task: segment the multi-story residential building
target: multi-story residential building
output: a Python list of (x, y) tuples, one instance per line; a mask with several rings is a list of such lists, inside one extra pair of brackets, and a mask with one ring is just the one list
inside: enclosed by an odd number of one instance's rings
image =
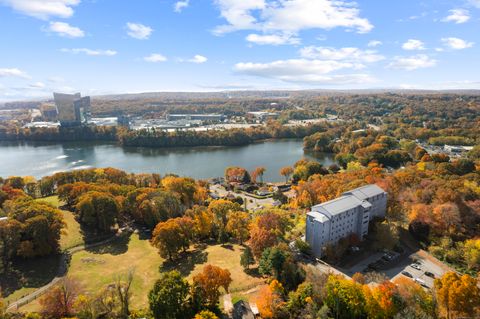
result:
[(340, 239), (355, 234), (361, 241), (368, 233), (369, 222), (374, 218), (383, 218), (386, 212), (387, 198), (387, 193), (382, 189), (376, 185), (368, 185), (347, 192), (335, 199), (312, 207), (310, 212), (307, 215), (306, 230), (306, 240), (311, 247), (313, 252), (316, 257), (322, 257), (325, 246), (337, 244)]

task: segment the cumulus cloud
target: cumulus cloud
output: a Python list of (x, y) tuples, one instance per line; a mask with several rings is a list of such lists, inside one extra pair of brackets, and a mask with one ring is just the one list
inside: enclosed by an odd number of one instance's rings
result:
[(332, 72), (344, 69), (357, 69), (362, 67), (354, 63), (328, 60), (292, 59), (287, 60), (280, 60), (267, 63), (254, 63), (250, 62), (244, 63), (238, 63), (234, 66), (234, 70), (238, 73), (254, 76), (275, 79), (288, 82), (294, 82), (318, 84), (344, 84), (363, 83), (374, 80), (372, 77), (366, 74), (341, 74), (331, 75)]
[(188, 7), (189, 5), (190, 0), (184, 0), (180, 1), (177, 1), (174, 5), (174, 11), (178, 13), (179, 13), (184, 9)]
[(247, 41), (253, 43), (260, 45), (274, 45), (295, 44), (299, 44), (301, 40), (297, 37), (291, 35), (281, 34), (264, 34), (266, 35), (258, 34), (249, 34), (246, 38)]
[(422, 68), (427, 68), (435, 66), (437, 63), (437, 61), (424, 54), (414, 55), (416, 56), (403, 57), (399, 57), (401, 56), (394, 57), (393, 61), (388, 65), (389, 68), (396, 69), (411, 71)]
[(338, 49), (327, 47), (320, 47), (308, 46), (300, 49), (300, 54), (303, 58), (314, 59), (338, 60), (349, 61), (355, 63), (371, 63), (380, 61), (384, 59), (384, 57), (373, 50), (362, 50), (358, 48), (352, 47), (347, 47)]
[(200, 64), (204, 63), (208, 61), (208, 58), (204, 56), (200, 55), (196, 55), (192, 58), (187, 60), (187, 62), (196, 63), (196, 64)]
[(12, 8), (16, 11), (26, 15), (45, 20), (51, 17), (68, 18), (72, 16), (74, 12), (73, 7), (79, 4), (81, 0), (0, 0), (0, 4), (8, 6)]
[(373, 40), (371, 41), (366, 45), (369, 47), (375, 47), (379, 46), (383, 44), (382, 41), (377, 40)]
[(448, 37), (450, 38), (442, 38), (441, 40), (445, 46), (451, 49), (456, 50), (460, 50), (468, 48), (470, 48), (475, 44), (472, 42), (468, 42), (462, 39), (453, 37)]
[(425, 50), (425, 47), (423, 42), (419, 40), (415, 39), (409, 39), (409, 40), (405, 42), (402, 46), (403, 49), (406, 50)]
[(144, 61), (149, 62), (156, 63), (160, 62), (164, 62), (167, 61), (167, 57), (164, 56), (164, 55), (156, 53), (154, 53), (148, 56), (144, 57)]
[(131, 37), (137, 39), (144, 40), (149, 38), (153, 31), (154, 30), (150, 27), (139, 23), (134, 23), (128, 22), (126, 26), (127, 28), (127, 34)]
[(461, 24), (466, 22), (470, 20), (470, 14), (468, 10), (462, 9), (451, 9), (453, 10), (449, 10), (449, 15), (442, 20), (444, 22), (453, 22), (457, 24)]
[(84, 37), (84, 31), (77, 27), (72, 26), (67, 23), (63, 22), (50, 22), (50, 23), (47, 29), (48, 32), (52, 32), (57, 34), (63, 37), (76, 38)]
[(30, 77), (27, 73), (17, 68), (0, 68), (0, 77), (15, 77), (29, 79)]
[(95, 50), (84, 48), (74, 48), (70, 49), (68, 48), (65, 48), (61, 49), (61, 52), (76, 54), (84, 54), (90, 56), (115, 56), (117, 53), (117, 51), (111, 50)]
[[(313, 29), (330, 29), (341, 27), (351, 30), (355, 30), (359, 33), (365, 33), (370, 31), (373, 27), (369, 20), (360, 17), (360, 12), (355, 3), (338, 0), (280, 0), (276, 1), (270, 0), (216, 0), (215, 2), (219, 8), (222, 16), (227, 22), (227, 24), (218, 26), (214, 31), (216, 35), (239, 30), (256, 30), (260, 31), (266, 35), (279, 34), (290, 34), (295, 35), (302, 30)], [(274, 45), (278, 42), (270, 40)]]

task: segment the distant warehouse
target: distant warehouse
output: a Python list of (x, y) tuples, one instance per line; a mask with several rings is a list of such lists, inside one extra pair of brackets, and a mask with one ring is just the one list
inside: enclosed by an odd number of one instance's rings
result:
[(347, 237), (352, 234), (357, 235), (362, 241), (368, 233), (369, 222), (376, 217), (381, 218), (385, 217), (387, 202), (387, 193), (381, 188), (376, 185), (367, 185), (344, 193), (339, 197), (335, 199), (312, 207), (310, 212), (307, 215), (306, 230), (306, 240), (309, 244), (315, 256), (320, 257), (323, 255), (324, 249), (327, 245), (336, 245), (340, 239)]
[(166, 116), (166, 120), (169, 121), (185, 120), (189, 120), (196, 121), (194, 120), (203, 121), (219, 122), (224, 120), (225, 116), (222, 114), (167, 114)]

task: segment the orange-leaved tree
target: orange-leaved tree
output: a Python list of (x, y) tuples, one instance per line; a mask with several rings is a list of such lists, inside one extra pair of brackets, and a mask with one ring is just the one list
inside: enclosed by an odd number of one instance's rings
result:
[(228, 289), (232, 281), (231, 274), (229, 270), (225, 269), (209, 264), (204, 267), (202, 272), (196, 274), (193, 278), (193, 286), (198, 289), (200, 289), (207, 307), (212, 308), (216, 307), (219, 300), (221, 294), (220, 289), (221, 288), (228, 292)]

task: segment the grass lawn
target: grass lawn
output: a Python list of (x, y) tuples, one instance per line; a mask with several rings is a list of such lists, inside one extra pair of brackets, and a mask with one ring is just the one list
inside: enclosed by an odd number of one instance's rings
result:
[[(60, 242), (60, 246), (62, 250), (68, 249), (76, 246), (84, 244), (84, 239), (80, 227), (79, 223), (76, 221), (72, 212), (62, 210), (65, 223), (66, 224), (61, 237)], [(53, 196), (37, 199), (39, 201), (44, 201), (58, 208), (64, 204), (59, 199), (57, 195)]]
[(73, 255), (69, 272), (71, 276), (79, 281), (86, 291), (94, 292), (98, 291), (115, 280), (115, 276), (122, 275), (126, 275), (132, 267), (135, 271), (134, 279), (132, 287), (132, 307), (133, 309), (147, 306), (147, 295), (154, 283), (159, 277), (159, 267), (163, 261), (155, 248), (151, 246), (148, 240), (141, 240), (137, 234), (133, 234), (128, 242), (116, 242), (106, 246), (103, 246), (97, 250), (83, 251)]
[(43, 201), (48, 203), (58, 208), (64, 204), (58, 197), (59, 196), (55, 195), (52, 196), (41, 198), (36, 199), (39, 201)]
[(214, 246), (209, 246), (202, 251), (207, 255), (203, 263), (196, 264), (188, 277), (189, 282), (195, 274), (201, 272), (206, 264), (211, 264), (229, 270), (232, 278), (232, 282), (229, 289), (231, 293), (236, 293), (250, 290), (263, 284), (264, 280), (260, 277), (251, 275), (246, 273), (240, 263), (240, 256), (243, 250), (243, 247), (238, 245), (228, 245), (224, 246), (220, 245), (212, 245)]
[[(160, 277), (159, 268), (163, 261), (155, 248), (151, 246), (148, 240), (141, 240), (137, 234), (133, 234), (128, 238), (119, 240), (110, 244), (101, 247), (75, 253), (72, 257), (71, 264), (68, 272), (70, 276), (79, 282), (84, 292), (89, 293), (95, 293), (115, 281), (116, 276), (121, 275), (125, 276), (132, 267), (135, 270), (134, 279), (131, 290), (132, 294), (131, 309), (138, 309), (148, 307), (148, 292), (152, 288), (154, 283)], [(26, 311), (34, 311), (39, 309), (38, 300), (28, 305), (24, 306), (21, 310)]]

